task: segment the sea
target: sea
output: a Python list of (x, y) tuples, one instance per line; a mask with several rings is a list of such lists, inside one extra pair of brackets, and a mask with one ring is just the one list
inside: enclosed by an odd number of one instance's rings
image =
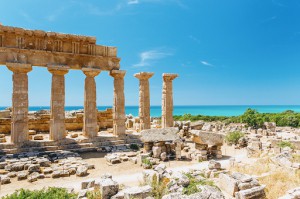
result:
[[(287, 110), (292, 110), (296, 112), (300, 112), (300, 105), (192, 105), (194, 106), (180, 105), (182, 106), (175, 105), (174, 108), (173, 115), (180, 115), (187, 114), (196, 115), (219, 116), (237, 116), (242, 114), (249, 108), (254, 109), (261, 113), (276, 113), (283, 112)], [(150, 115), (153, 117), (161, 117), (161, 106), (150, 106)], [(138, 112), (139, 108), (138, 106), (126, 106), (125, 109), (126, 114), (130, 114), (134, 116), (138, 116)], [(36, 111), (44, 109), (50, 109), (50, 106), (30, 106), (28, 111)], [(78, 110), (83, 109), (83, 106), (66, 106), (65, 109), (67, 111)], [(98, 110), (104, 110), (112, 106), (98, 106)], [(6, 107), (0, 106), (0, 110), (4, 110)]]

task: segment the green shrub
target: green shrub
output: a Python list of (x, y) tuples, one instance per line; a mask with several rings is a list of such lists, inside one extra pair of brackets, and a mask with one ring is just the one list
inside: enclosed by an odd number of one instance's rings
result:
[(212, 116), (196, 115), (186, 114), (179, 116), (174, 116), (174, 120), (185, 121), (189, 120), (192, 121), (196, 121), (201, 120), (209, 122), (214, 121), (222, 121), (226, 123), (226, 124), (233, 123), (245, 123), (250, 127), (256, 128), (260, 128), (263, 127), (263, 123), (266, 122), (275, 122), (277, 126), (284, 126), (299, 127), (300, 125), (300, 113), (289, 110), (285, 111), (281, 113), (259, 113), (258, 111), (248, 108), (242, 115), (236, 116)]
[(68, 193), (66, 189), (62, 188), (51, 187), (47, 189), (35, 190), (34, 191), (22, 189), (15, 191), (13, 194), (2, 197), (2, 199), (76, 199), (78, 194)]
[(244, 134), (238, 131), (233, 131), (235, 132), (231, 132), (226, 135), (225, 140), (230, 144), (237, 144), (239, 139), (245, 136), (244, 135)]
[(146, 158), (147, 159), (143, 159), (142, 162), (144, 164), (148, 165), (152, 167), (152, 164), (150, 160)]
[(202, 185), (207, 185), (217, 187), (214, 184), (214, 182), (206, 179), (204, 180), (197, 180), (195, 177), (188, 173), (184, 174), (189, 178), (190, 182), (188, 186), (183, 189), (183, 193), (187, 195), (189, 195), (199, 192), (203, 191), (197, 188), (199, 187), (197, 186)]
[(281, 141), (277, 144), (280, 148), (291, 147), (289, 148), (294, 149), (294, 145), (291, 143), (287, 141)]
[(139, 146), (136, 144), (130, 144), (130, 149), (138, 151), (139, 150)]

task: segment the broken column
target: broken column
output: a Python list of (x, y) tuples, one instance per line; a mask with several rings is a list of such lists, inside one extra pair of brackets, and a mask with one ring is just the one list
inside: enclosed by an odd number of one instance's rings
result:
[(29, 64), (11, 63), (6, 63), (7, 68), (13, 72), (13, 86), (12, 105), (12, 109), (11, 132), (11, 141), (16, 144), (18, 144), (28, 140), (28, 84), (28, 77), (27, 73), (31, 71), (33, 67)]
[(83, 129), (83, 135), (87, 137), (93, 137), (97, 136), (98, 130), (97, 119), (97, 115), (96, 94), (96, 87), (95, 76), (99, 75), (101, 71), (101, 70), (98, 69), (86, 68), (81, 69), (86, 76), (85, 80), (84, 101), (84, 108)]
[(173, 127), (173, 90), (172, 81), (179, 75), (175, 74), (168, 74), (164, 73), (163, 76), (163, 81), (162, 100), (162, 128), (171, 127)]
[(140, 127), (140, 131), (145, 129), (149, 129), (151, 128), (150, 113), (150, 97), (149, 84), (149, 80), (154, 74), (155, 73), (145, 72), (139, 72), (141, 73), (136, 73), (134, 76), (139, 79), (139, 109)]
[(48, 66), (48, 70), (52, 75), (51, 99), (51, 106), (50, 127), (50, 139), (56, 141), (58, 141), (64, 138), (65, 138), (66, 129), (65, 124), (65, 109), (64, 111), (65, 105), (65, 77), (64, 75), (68, 73), (68, 71), (69, 67), (65, 66)]
[(114, 95), (113, 114), (113, 129), (114, 135), (119, 136), (124, 136), (126, 131), (125, 122), (126, 118), (125, 113), (125, 105), (124, 86), (124, 77), (126, 73), (126, 71), (118, 70), (113, 70), (109, 72), (111, 73), (110, 74), (114, 79)]

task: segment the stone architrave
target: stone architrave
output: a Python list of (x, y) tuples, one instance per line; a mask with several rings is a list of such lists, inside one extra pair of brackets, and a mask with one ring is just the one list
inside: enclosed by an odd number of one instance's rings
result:
[(64, 75), (68, 73), (69, 69), (69, 67), (65, 66), (48, 66), (48, 70), (52, 75), (51, 99), (51, 106), (50, 127), (50, 139), (56, 141), (58, 141), (64, 138), (65, 138), (66, 131), (65, 122), (65, 77)]
[(169, 74), (165, 73), (161, 76), (163, 76), (163, 80), (162, 99), (162, 128), (171, 127), (173, 127), (173, 88), (172, 81), (179, 76), (176, 74)]
[(12, 76), (13, 84), (12, 106), (12, 110), (11, 133), (11, 139), (12, 143), (19, 144), (23, 143), (23, 142), (28, 140), (28, 108), (29, 104), (28, 99), (28, 77), (27, 73), (31, 71), (33, 67), (29, 64), (13, 63), (6, 63), (7, 68), (13, 72), (13, 78)]
[(114, 94), (113, 113), (113, 131), (115, 136), (124, 136), (126, 131), (125, 120), (126, 120), (125, 111), (125, 105), (124, 86), (124, 77), (126, 73), (126, 71), (118, 70), (112, 70), (111, 72), (110, 70), (110, 74), (114, 79)]
[(154, 74), (155, 73), (147, 72), (142, 72), (134, 74), (135, 77), (139, 79), (139, 111), (140, 127), (140, 131), (145, 129), (149, 129), (151, 128), (150, 113), (150, 97), (149, 84), (149, 80)]
[(97, 111), (98, 113), (96, 102), (96, 86), (95, 77), (100, 74), (101, 70), (97, 69), (89, 68), (83, 68), (82, 70), (83, 72), (86, 76), (85, 80), (84, 101), (84, 109), (83, 130), (83, 135), (91, 138), (97, 136), (98, 131), (97, 118)]

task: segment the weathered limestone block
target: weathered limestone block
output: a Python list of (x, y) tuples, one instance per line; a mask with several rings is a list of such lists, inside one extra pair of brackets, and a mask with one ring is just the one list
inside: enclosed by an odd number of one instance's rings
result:
[(124, 195), (124, 199), (129, 199), (133, 198), (138, 199), (143, 199), (149, 197), (151, 195), (152, 187), (148, 185), (140, 187), (134, 187), (128, 188), (124, 190), (123, 191)]
[(52, 75), (51, 99), (51, 109), (50, 130), (50, 139), (56, 141), (58, 141), (64, 138), (65, 138), (66, 129), (65, 124), (65, 77), (64, 75), (68, 73), (68, 71), (69, 67), (63, 66), (48, 66), (48, 71), (53, 74)]
[(3, 184), (9, 184), (11, 181), (9, 176), (5, 175), (0, 175), (0, 183)]
[(206, 132), (198, 130), (191, 130), (191, 134), (195, 137), (193, 137), (193, 142), (201, 144), (204, 144), (214, 146), (222, 146), (225, 136), (222, 134), (211, 132)]
[(168, 74), (164, 73), (163, 76), (163, 81), (162, 100), (162, 128), (171, 127), (173, 127), (173, 88), (172, 81), (179, 76), (176, 74)]
[(10, 110), (1, 110), (0, 113), (0, 118), (10, 118)]
[(142, 72), (134, 74), (135, 77), (139, 79), (139, 110), (140, 126), (139, 130), (150, 129), (150, 124), (151, 126), (150, 119), (150, 98), (149, 83), (149, 79), (155, 74), (153, 73), (145, 72)]
[(117, 194), (119, 189), (119, 185), (116, 181), (112, 180), (111, 175), (105, 175), (101, 177), (99, 181), (95, 182), (95, 188), (99, 188), (102, 198), (103, 199), (109, 199), (113, 196)]
[(82, 177), (87, 175), (88, 167), (84, 165), (82, 165), (78, 167), (76, 173), (77, 176)]
[(111, 72), (110, 70), (110, 74), (114, 79), (114, 96), (113, 115), (113, 123), (114, 135), (119, 136), (124, 136), (126, 131), (125, 120), (126, 122), (125, 109), (125, 105), (124, 86), (124, 77), (126, 73), (126, 71), (116, 70), (112, 70)]
[(11, 141), (14, 143), (18, 144), (23, 143), (23, 142), (28, 140), (28, 77), (27, 73), (31, 71), (33, 67), (29, 64), (11, 63), (6, 63), (6, 67), (13, 72), (13, 90), (12, 103), (11, 136)]
[(220, 173), (219, 176), (219, 187), (226, 192), (232, 196), (235, 196), (235, 192), (239, 191), (238, 190), (238, 180), (235, 179), (230, 177), (228, 174)]
[(91, 188), (95, 186), (95, 180), (89, 179), (86, 180), (81, 183), (81, 189), (87, 189)]
[(242, 190), (238, 192), (236, 192), (235, 197), (237, 199), (256, 199), (254, 198), (264, 199), (266, 197), (265, 192), (264, 190), (265, 186), (257, 186), (255, 187), (254, 187), (250, 189)]

